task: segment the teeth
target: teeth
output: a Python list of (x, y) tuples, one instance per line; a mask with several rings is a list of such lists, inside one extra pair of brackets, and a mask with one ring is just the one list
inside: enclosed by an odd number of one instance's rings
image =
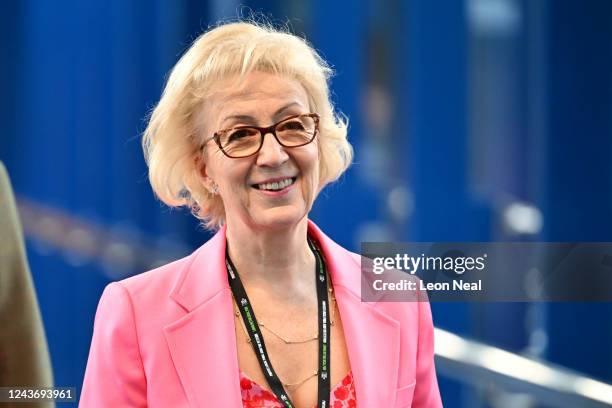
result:
[(257, 188), (263, 190), (270, 190), (274, 191), (277, 190), (281, 190), (294, 183), (292, 178), (288, 178), (283, 180), (279, 182), (267, 183), (259, 184), (258, 183)]

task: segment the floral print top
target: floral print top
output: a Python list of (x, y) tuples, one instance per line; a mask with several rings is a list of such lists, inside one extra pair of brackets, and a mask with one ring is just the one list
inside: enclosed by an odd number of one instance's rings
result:
[[(274, 394), (262, 387), (248, 377), (241, 370), (240, 375), (240, 383), (243, 406), (245, 408), (283, 408), (283, 406)], [(331, 391), (330, 408), (356, 408), (356, 397), (352, 371), (349, 371), (347, 375)]]

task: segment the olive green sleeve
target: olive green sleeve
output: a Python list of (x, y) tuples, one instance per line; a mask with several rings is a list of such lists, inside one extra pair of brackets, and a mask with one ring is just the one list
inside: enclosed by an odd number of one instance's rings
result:
[[(49, 387), (53, 385), (52, 371), (46, 339), (38, 304), (25, 252), (23, 236), (13, 195), (9, 179), (4, 165), (0, 161), (0, 387), (21, 386)], [(50, 407), (54, 405), (49, 403), (0, 403), (1, 408), (12, 406), (21, 408), (32, 407)]]

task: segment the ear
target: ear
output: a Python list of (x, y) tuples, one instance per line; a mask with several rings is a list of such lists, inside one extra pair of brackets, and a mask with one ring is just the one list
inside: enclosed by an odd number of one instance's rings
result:
[(202, 178), (206, 178), (209, 177), (208, 171), (205, 158), (205, 154), (206, 154), (204, 149), (202, 149), (194, 156), (193, 161), (194, 159), (194, 165), (197, 171)]
[(214, 175), (210, 173), (206, 161), (207, 151), (206, 147), (203, 147), (194, 158), (194, 164), (198, 173), (201, 178), (202, 183), (208, 192), (213, 196), (219, 194), (219, 188), (218, 184), (214, 180)]
[(206, 167), (206, 163), (203, 157), (199, 154), (193, 158), (193, 164), (198, 174), (202, 179), (202, 181), (207, 189), (208, 189), (208, 185), (210, 178), (209, 176), (208, 178), (208, 172)]

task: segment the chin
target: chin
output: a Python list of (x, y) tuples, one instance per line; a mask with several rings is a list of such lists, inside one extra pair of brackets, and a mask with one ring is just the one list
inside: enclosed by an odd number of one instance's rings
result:
[(263, 211), (259, 214), (254, 215), (252, 218), (255, 224), (263, 228), (278, 229), (287, 228), (295, 225), (307, 217), (307, 213), (304, 208), (298, 210), (297, 208), (272, 208)]

